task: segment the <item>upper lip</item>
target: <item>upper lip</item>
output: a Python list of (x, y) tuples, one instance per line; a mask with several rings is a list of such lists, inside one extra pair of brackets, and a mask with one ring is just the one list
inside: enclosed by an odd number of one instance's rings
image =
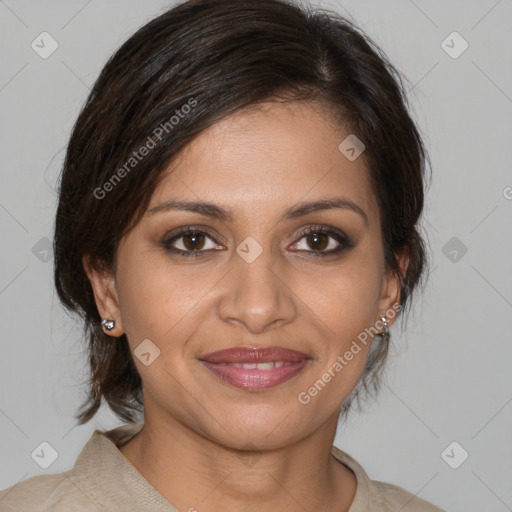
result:
[(286, 362), (296, 362), (311, 359), (306, 353), (275, 346), (273, 347), (236, 347), (213, 352), (200, 357), (199, 360), (215, 363), (260, 363), (281, 361)]

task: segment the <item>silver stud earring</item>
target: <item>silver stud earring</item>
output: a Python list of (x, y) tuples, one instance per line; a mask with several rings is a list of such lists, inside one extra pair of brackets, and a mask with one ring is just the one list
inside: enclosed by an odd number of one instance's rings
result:
[(102, 320), (101, 324), (103, 328), (107, 331), (109, 331), (113, 330), (115, 326), (115, 322), (114, 320), (110, 320), (105, 318), (105, 319)]
[(383, 331), (379, 334), (383, 337), (386, 337), (389, 333), (388, 324), (387, 319), (385, 315), (380, 315), (380, 319), (384, 327)]

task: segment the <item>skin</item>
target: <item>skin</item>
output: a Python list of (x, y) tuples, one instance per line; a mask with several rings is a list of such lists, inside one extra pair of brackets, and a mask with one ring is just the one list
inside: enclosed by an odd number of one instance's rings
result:
[[(219, 511), (348, 511), (358, 486), (353, 472), (330, 455), (341, 404), (357, 384), (367, 360), (370, 343), (305, 406), (296, 399), (299, 393), (307, 390), (349, 349), (356, 337), (399, 301), (399, 279), (385, 268), (379, 211), (363, 156), (351, 162), (337, 148), (350, 132), (332, 123), (318, 103), (296, 102), (287, 104), (267, 103), (237, 113), (205, 130), (179, 155), (153, 195), (148, 210), (169, 200), (208, 201), (233, 211), (234, 221), (223, 221), (194, 212), (174, 210), (149, 213), (120, 241), (115, 268), (111, 273), (94, 269), (86, 256), (83, 261), (102, 317), (117, 321), (111, 336), (127, 335), (132, 351), (147, 338), (160, 349), (160, 355), (148, 366), (133, 358), (143, 381), (145, 424), (143, 431), (119, 449), (124, 456), (178, 510)], [(313, 359), (305, 370), (285, 383), (264, 391), (244, 391), (220, 380), (197, 360), (208, 352), (239, 346), (280, 346), (305, 352)], [(340, 196), (357, 204), (367, 214), (367, 225), (362, 215), (348, 208), (333, 208), (282, 221), (278, 219), (289, 206)], [(316, 239), (301, 234), (305, 228), (341, 229), (356, 245), (336, 255), (314, 256), (340, 246), (329, 234)], [(207, 232), (199, 241), (181, 237), (172, 244), (179, 249), (204, 251), (195, 259), (169, 253), (162, 242), (189, 225)], [(246, 263), (235, 250), (250, 235), (264, 250), (254, 262)], [(409, 262), (405, 256), (397, 256), (403, 272)], [(249, 448), (256, 451), (251, 459), (244, 458)]]

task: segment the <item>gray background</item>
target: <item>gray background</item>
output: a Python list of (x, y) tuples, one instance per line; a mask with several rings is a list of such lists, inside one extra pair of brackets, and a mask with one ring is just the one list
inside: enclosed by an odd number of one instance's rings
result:
[[(352, 412), (347, 424), (339, 427), (335, 443), (360, 461), (372, 478), (396, 483), (450, 511), (484, 510), (488, 512), (512, 510), (512, 389), (510, 320), (512, 309), (512, 181), (511, 164), (512, 76), (511, 0), (452, 1), (396, 0), (383, 2), (347, 0), (315, 3), (354, 18), (410, 80), (412, 111), (423, 132), (431, 155), (434, 177), (429, 193), (424, 227), (431, 246), (432, 265), (429, 285), (417, 304), (404, 333), (393, 326), (393, 346), (380, 398), (367, 404), (365, 413)], [(131, 33), (172, 3), (159, 0), (144, 1), (56, 0), (50, 1), (0, 0), (0, 98), (1, 168), (0, 219), (2, 247), (0, 254), (0, 327), (3, 334), (0, 364), (0, 489), (33, 475), (68, 470), (95, 428), (112, 428), (122, 423), (104, 409), (89, 424), (76, 428), (73, 415), (81, 399), (87, 374), (79, 327), (61, 310), (53, 288), (51, 254), (46, 252), (52, 232), (56, 201), (55, 184), (71, 128), (90, 89), (106, 59)], [(45, 471), (29, 455), (44, 440), (58, 450), (58, 459)], [(48, 31), (60, 46), (48, 59), (42, 59), (30, 46), (42, 31)], [(457, 441), (470, 455), (458, 469), (452, 469), (440, 455), (451, 442)], [(452, 58), (440, 44), (455, 30), (470, 44), (459, 58)], [(444, 458), (454, 464), (460, 462), (462, 450), (457, 447)], [(447, 39), (453, 53), (461, 48), (461, 41)]]

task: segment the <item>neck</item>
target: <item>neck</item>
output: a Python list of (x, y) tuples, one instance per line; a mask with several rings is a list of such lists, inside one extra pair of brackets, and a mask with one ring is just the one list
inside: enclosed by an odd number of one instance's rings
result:
[(146, 412), (144, 428), (140, 433), (119, 449), (128, 460), (156, 490), (179, 510), (209, 512), (221, 510), (243, 510), (247, 512), (267, 510), (294, 512), (315, 511), (348, 511), (353, 500), (357, 483), (352, 471), (335, 459), (330, 453), (336, 430), (338, 415), (331, 417), (328, 422), (306, 437), (295, 443), (275, 450), (257, 451), (243, 451), (220, 445), (171, 418), (155, 423)]

